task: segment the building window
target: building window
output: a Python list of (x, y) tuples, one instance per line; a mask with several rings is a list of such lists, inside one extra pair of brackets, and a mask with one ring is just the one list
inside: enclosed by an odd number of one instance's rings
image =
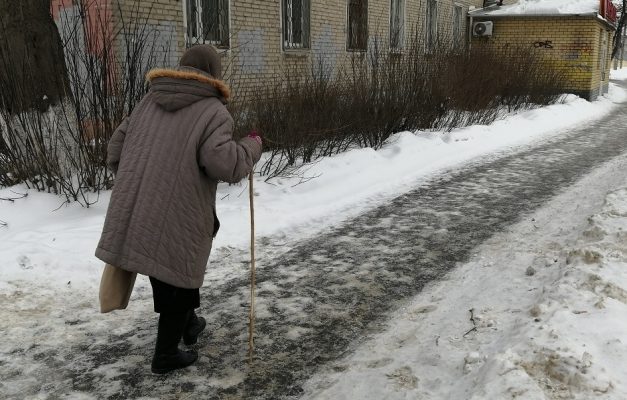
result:
[(404, 47), (405, 27), (405, 0), (391, 0), (390, 9), (390, 46), (392, 50), (399, 50)]
[(294, 49), (307, 49), (310, 47), (309, 43), (310, 21), (310, 0), (282, 0), (283, 12), (283, 46), (285, 50)]
[(229, 48), (229, 5), (228, 0), (185, 0), (186, 4), (186, 9), (187, 39), (190, 44), (213, 44), (220, 48)]
[(426, 27), (425, 31), (426, 35), (425, 41), (425, 45), (427, 52), (431, 52), (435, 50), (437, 39), (437, 33), (438, 35), (437, 26), (437, 10), (437, 0), (427, 0), (426, 20)]
[(363, 51), (367, 50), (368, 32), (368, 5), (367, 0), (349, 0), (348, 7), (348, 35), (347, 46), (348, 50), (354, 50)]
[(459, 48), (463, 47), (465, 35), (464, 32), (465, 18), (463, 6), (455, 5), (453, 11), (453, 36), (452, 40), (454, 48)]

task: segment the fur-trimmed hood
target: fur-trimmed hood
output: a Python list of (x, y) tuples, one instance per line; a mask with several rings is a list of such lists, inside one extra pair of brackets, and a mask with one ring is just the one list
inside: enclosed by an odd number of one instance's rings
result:
[(145, 76), (150, 85), (150, 90), (153, 94), (154, 100), (162, 107), (168, 111), (173, 112), (190, 105), (205, 98), (212, 97), (216, 97), (226, 104), (230, 96), (230, 90), (227, 84), (200, 70), (190, 67), (180, 67), (176, 69), (153, 69)]

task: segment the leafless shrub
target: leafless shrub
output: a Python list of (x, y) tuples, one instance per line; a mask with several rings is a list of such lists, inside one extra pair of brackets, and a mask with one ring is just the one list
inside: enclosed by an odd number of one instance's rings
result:
[[(372, 35), (367, 51), (352, 53), (345, 62), (330, 66), (323, 55), (315, 56), (306, 72), (288, 68), (273, 82), (266, 82), (265, 86), (237, 99), (230, 106), (240, 137), (254, 127), (262, 132), (268, 156), (259, 171), (268, 178), (297, 174), (298, 166), (357, 147), (380, 148), (393, 133), (408, 130), (445, 130), (476, 123), (490, 123), (507, 111), (514, 111), (555, 102), (559, 98), (552, 83), (559, 81), (559, 76), (529, 49), (486, 49), (469, 52), (451, 41), (436, 42), (427, 53), (418, 30), (404, 48), (391, 50), (380, 38), (388, 35)], [(148, 24), (149, 15), (139, 11), (139, 1), (129, 10), (122, 13), (118, 2), (108, 12), (93, 14), (92, 0), (76, 0), (73, 14), (68, 14), (60, 21), (66, 63), (68, 92), (63, 100), (55, 103), (45, 112), (37, 109), (16, 113), (12, 107), (0, 107), (0, 186), (10, 186), (23, 181), (30, 187), (65, 195), (68, 201), (80, 201), (87, 206), (92, 202), (88, 194), (112, 187), (112, 177), (105, 164), (107, 143), (114, 129), (133, 108), (145, 92), (144, 75), (150, 68), (169, 64), (169, 49), (160, 47), (158, 37), (164, 33)], [(0, 93), (41, 93), (31, 88), (42, 80), (11, 55), (0, 52), (0, 75), (25, 77), (17, 80), (0, 79)], [(227, 74), (237, 87), (238, 78), (227, 66)], [(112, 25), (111, 13), (119, 12), (118, 25)], [(25, 68), (26, 73), (17, 74), (15, 68)]]
[[(64, 195), (68, 201), (78, 201), (87, 206), (94, 201), (86, 194), (111, 187), (113, 177), (105, 164), (107, 143), (113, 131), (141, 98), (145, 92), (144, 75), (150, 68), (167, 64), (169, 48), (159, 48), (160, 37), (165, 34), (149, 24), (150, 12), (140, 11), (138, 0), (123, 12), (118, 1), (112, 2), (110, 8), (98, 8), (93, 0), (76, 0), (59, 21), (63, 51), (65, 55), (66, 72), (69, 91), (62, 100), (52, 104), (46, 111), (35, 109), (18, 112), (6, 104), (0, 107), (0, 186), (8, 186), (21, 182), (32, 188)], [(1, 52), (0, 57), (0, 73), (8, 77), (24, 77), (20, 79), (0, 79), (0, 91), (15, 93), (41, 93), (33, 88), (41, 84), (45, 77), (36, 76), (36, 69), (25, 62), (16, 62), (15, 55)], [(35, 50), (36, 46), (26, 42), (22, 48)], [(115, 25), (111, 16), (117, 12), (120, 16)], [(167, 38), (161, 43), (168, 43), (173, 38)], [(24, 68), (19, 75), (15, 68)], [(6, 34), (1, 36), (6, 40), (10, 40)]]
[(371, 41), (368, 52), (353, 54), (347, 62), (333, 70), (320, 59), (316, 59), (305, 76), (288, 71), (274, 82), (258, 90), (252, 97), (261, 101), (250, 101), (232, 106), (237, 115), (246, 115), (237, 122), (240, 136), (253, 127), (263, 132), (268, 158), (259, 171), (269, 178), (293, 173), (294, 167), (306, 163), (356, 147), (380, 148), (392, 134), (402, 131), (429, 130), (447, 130), (472, 124), (489, 124), (507, 112), (516, 111), (553, 103), (560, 99), (559, 90), (555, 85), (562, 77), (531, 49), (510, 48), (466, 50), (443, 40), (435, 46), (435, 50), (425, 54), (424, 45), (417, 35), (411, 35), (415, 38), (402, 52), (390, 50), (376, 38)]

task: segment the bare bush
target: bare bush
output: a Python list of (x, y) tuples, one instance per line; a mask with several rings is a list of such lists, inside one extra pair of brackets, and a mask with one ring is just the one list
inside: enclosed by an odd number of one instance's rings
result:
[(258, 90), (252, 97), (261, 100), (237, 103), (233, 106), (234, 113), (247, 116), (239, 120), (238, 128), (240, 136), (253, 127), (263, 131), (268, 158), (259, 171), (270, 178), (293, 172), (296, 166), (355, 147), (380, 148), (392, 134), (402, 131), (429, 130), (448, 130), (472, 124), (489, 124), (507, 112), (531, 108), (556, 102), (561, 98), (556, 84), (562, 77), (531, 49), (510, 48), (477, 50), (470, 52), (446, 42), (439, 43), (426, 55), (422, 41), (415, 38), (403, 52), (391, 51), (375, 38), (371, 43), (368, 52), (353, 54), (347, 63), (333, 70), (318, 58), (312, 64), (308, 75), (284, 73), (274, 82)]
[[(149, 26), (150, 12), (140, 12), (138, 1), (122, 12), (120, 3), (114, 0), (108, 8), (98, 8), (93, 0), (78, 0), (59, 20), (67, 79), (57, 80), (63, 83), (68, 82), (69, 91), (61, 87), (57, 92), (67, 93), (62, 99), (53, 103), (46, 111), (35, 109), (16, 112), (7, 99), (0, 107), (0, 186), (8, 186), (21, 182), (32, 188), (64, 195), (68, 201), (79, 201), (88, 207), (93, 201), (88, 194), (112, 187), (113, 174), (106, 167), (106, 146), (114, 130), (145, 93), (144, 75), (150, 68), (167, 64), (169, 48), (158, 48), (159, 38), (164, 33)], [(50, 83), (44, 77), (35, 75), (36, 68), (28, 64), (33, 55), (24, 58), (24, 62), (16, 62), (14, 53), (0, 52), (1, 75), (13, 79), (0, 79), (0, 92), (21, 94), (46, 93), (41, 85)], [(32, 43), (23, 43), (19, 48), (36, 51)], [(116, 12), (121, 16), (114, 25), (112, 16)], [(0, 35), (4, 40), (16, 40), (5, 35)], [(0, 17), (0, 30), (4, 26)], [(170, 42), (171, 37), (161, 42)]]
[[(367, 51), (352, 53), (345, 62), (329, 66), (323, 54), (315, 56), (307, 71), (287, 68), (273, 81), (245, 96), (241, 96), (229, 106), (236, 122), (237, 136), (243, 136), (254, 127), (262, 132), (268, 156), (258, 172), (269, 178), (290, 175), (301, 165), (357, 147), (380, 148), (395, 132), (433, 129), (445, 130), (476, 123), (489, 124), (507, 111), (514, 111), (552, 103), (559, 99), (554, 83), (561, 78), (530, 49), (486, 49), (469, 52), (450, 41), (435, 43), (427, 53), (418, 31), (403, 48), (392, 51), (375, 35), (371, 37)], [(76, 0), (72, 12), (60, 21), (67, 79), (58, 79), (64, 86), (57, 91), (67, 95), (55, 103), (45, 112), (37, 109), (15, 112), (16, 107), (0, 106), (0, 186), (9, 186), (22, 182), (32, 188), (61, 194), (69, 201), (79, 201), (87, 206), (93, 202), (88, 193), (110, 188), (113, 176), (106, 166), (106, 146), (113, 131), (145, 93), (144, 75), (150, 68), (169, 64), (169, 49), (159, 47), (158, 43), (168, 43), (175, 39), (157, 40), (164, 34), (147, 23), (151, 13), (139, 12), (139, 2), (123, 12), (117, 2), (106, 12), (93, 14), (92, 0)], [(0, 74), (20, 79), (0, 79), (0, 93), (46, 93), (39, 78), (28, 67), (29, 56), (19, 63), (7, 52), (0, 52)], [(237, 85), (238, 76), (229, 72), (230, 80)], [(119, 12), (116, 25), (112, 24), (112, 15)]]

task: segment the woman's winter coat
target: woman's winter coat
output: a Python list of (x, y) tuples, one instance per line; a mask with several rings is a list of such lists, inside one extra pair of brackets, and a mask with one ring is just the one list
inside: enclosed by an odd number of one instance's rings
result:
[(200, 70), (189, 67), (180, 67), (176, 70), (153, 70), (147, 76), (150, 86), (149, 92), (115, 132), (109, 144), (107, 162), (117, 175), (96, 257), (103, 261), (127, 270), (154, 277), (162, 281), (181, 288), (199, 288), (202, 284), (213, 238), (217, 232), (219, 224), (215, 211), (217, 181), (237, 182), (248, 175), (261, 156), (261, 146), (255, 139), (245, 138), (237, 142), (232, 139), (233, 121), (224, 105), (229, 96), (228, 86)]

